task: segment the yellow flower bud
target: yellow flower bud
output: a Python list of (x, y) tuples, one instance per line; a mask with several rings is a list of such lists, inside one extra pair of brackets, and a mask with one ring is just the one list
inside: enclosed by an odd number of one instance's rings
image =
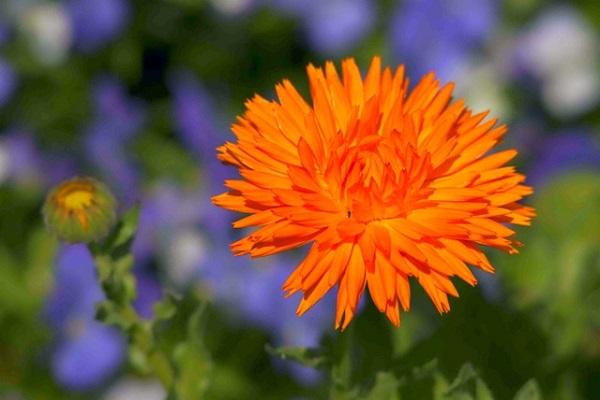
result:
[(59, 184), (50, 191), (43, 207), (43, 214), (47, 228), (60, 239), (69, 242), (83, 242), (87, 243), (99, 240), (106, 236), (116, 221), (116, 200), (106, 185), (92, 178), (86, 177), (76, 177)]

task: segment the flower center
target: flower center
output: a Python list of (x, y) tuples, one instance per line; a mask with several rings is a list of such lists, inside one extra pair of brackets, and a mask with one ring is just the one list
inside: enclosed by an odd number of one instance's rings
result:
[(80, 210), (89, 207), (92, 201), (92, 197), (93, 197), (92, 193), (86, 191), (78, 190), (68, 194), (64, 199), (63, 202), (66, 207), (72, 209), (76, 209)]
[(91, 206), (94, 201), (94, 191), (92, 185), (83, 181), (67, 182), (58, 192), (56, 198), (57, 202), (68, 211), (82, 211)]
[(418, 197), (418, 193), (422, 185), (422, 181), (411, 175), (405, 165), (415, 165), (415, 157), (414, 150), (405, 146), (395, 138), (389, 137), (374, 136), (372, 139), (366, 140), (356, 149), (354, 155), (350, 149), (350, 157), (354, 156), (355, 163), (348, 163), (349, 167), (345, 172), (347, 177), (346, 182), (349, 198), (349, 208), (353, 217), (359, 222), (366, 223), (375, 220), (394, 218), (405, 213), (413, 198)]

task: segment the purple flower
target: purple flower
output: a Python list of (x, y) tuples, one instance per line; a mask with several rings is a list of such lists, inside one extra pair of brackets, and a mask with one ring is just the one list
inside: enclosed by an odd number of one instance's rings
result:
[(76, 48), (84, 52), (93, 52), (117, 38), (122, 32), (129, 21), (130, 7), (128, 0), (69, 0), (67, 4), (73, 31), (73, 38)]
[(57, 257), (55, 275), (55, 287), (48, 300), (46, 314), (57, 335), (57, 344), (52, 357), (52, 371), (58, 383), (69, 389), (80, 391), (92, 389), (105, 381), (120, 367), (124, 354), (124, 343), (120, 335), (113, 329), (105, 326), (94, 320), (95, 304), (104, 298), (95, 274), (94, 262), (85, 245), (69, 245), (62, 247)]
[(143, 105), (140, 101), (129, 97), (124, 88), (115, 78), (105, 77), (97, 81), (92, 91), (93, 102), (95, 106), (95, 117), (84, 133), (84, 146), (89, 160), (97, 169), (101, 171), (107, 180), (116, 191), (116, 195), (123, 209), (131, 206), (139, 194), (139, 171), (126, 154), (127, 142), (140, 131), (145, 119), (145, 113)]
[(400, 4), (392, 19), (391, 36), (392, 52), (397, 61), (406, 65), (410, 76), (417, 78), (432, 70), (444, 81), (450, 80), (462, 69), (473, 52), (483, 45), (495, 28), (497, 21), (497, 2), (493, 0), (408, 0)]
[(173, 94), (172, 112), (176, 133), (185, 146), (198, 158), (201, 164), (202, 181), (204, 182), (203, 193), (198, 198), (195, 206), (203, 211), (202, 222), (205, 227), (214, 232), (221, 232), (229, 229), (229, 224), (232, 219), (231, 213), (223, 212), (212, 205), (210, 197), (223, 191), (223, 180), (232, 178), (235, 174), (235, 170), (222, 164), (216, 157), (216, 148), (223, 143), (225, 135), (218, 125), (215, 117), (218, 113), (213, 104), (209, 94), (201, 84), (190, 72), (181, 71), (172, 75), (170, 81), (170, 87)]
[(52, 358), (52, 367), (54, 375), (59, 384), (76, 391), (84, 391), (97, 387), (118, 370), (123, 358), (124, 350), (124, 343), (117, 332), (96, 322), (90, 322), (78, 327), (72, 328), (74, 332), (69, 333), (70, 337), (59, 344)]
[(588, 133), (573, 131), (571, 132), (565, 132), (545, 138), (539, 147), (537, 152), (537, 156), (534, 156), (531, 166), (527, 175), (529, 184), (539, 187), (548, 182), (551, 178), (566, 172), (576, 170), (595, 170), (600, 172), (600, 143), (597, 138)]
[(4, 133), (0, 139), (0, 149), (2, 149), (3, 158), (5, 159), (2, 175), (5, 179), (20, 186), (38, 186), (42, 183), (40, 174), (42, 162), (42, 157), (38, 150), (32, 136), (24, 132), (15, 130)]
[(304, 16), (304, 24), (309, 44), (313, 49), (323, 54), (340, 55), (354, 46), (369, 33), (374, 24), (376, 15), (375, 2), (368, 0), (339, 0), (323, 1), (317, 0), (308, 2)]
[(214, 120), (215, 110), (209, 95), (206, 90), (190, 72), (182, 71), (170, 77), (170, 87), (173, 95), (172, 112), (175, 124), (175, 131), (182, 142), (197, 156), (205, 163), (215, 158), (215, 149), (222, 141)]
[(18, 186), (34, 188), (40, 190), (45, 190), (57, 183), (73, 175), (75, 168), (72, 160), (58, 153), (42, 153), (38, 148), (33, 136), (21, 130), (15, 129), (3, 134), (0, 138), (0, 181), (5, 180)]
[(273, 0), (271, 3), (273, 7), (285, 13), (299, 18), (303, 26), (310, 47), (316, 51), (326, 55), (340, 55), (352, 48), (370, 32), (374, 25), (376, 16), (375, 2), (367, 0), (333, 0), (329, 1), (311, 0), (305, 1), (283, 0)]
[[(273, 260), (268, 264), (253, 263), (246, 271), (230, 271), (242, 276), (237, 295), (239, 297), (236, 301), (243, 317), (250, 323), (257, 324), (265, 329), (273, 335), (274, 345), (279, 346), (294, 346), (317, 347), (323, 334), (332, 326), (333, 317), (328, 311), (334, 308), (335, 300), (335, 293), (329, 293), (314, 307), (300, 318), (295, 313), (300, 295), (285, 299), (281, 287), (293, 269), (299, 261), (288, 257)], [(313, 369), (304, 367), (292, 362), (280, 363), (276, 361), (276, 365), (280, 365), (289, 370), (296, 379), (305, 384), (313, 384), (320, 380), (321, 374)]]
[(139, 172), (129, 159), (124, 148), (124, 143), (112, 136), (114, 132), (110, 129), (110, 125), (101, 121), (97, 121), (87, 128), (85, 139), (85, 147), (89, 159), (96, 168), (101, 171), (103, 175), (108, 181), (114, 190), (119, 202), (120, 207), (123, 209), (130, 207), (138, 197)]
[(217, 113), (208, 92), (190, 72), (182, 71), (172, 75), (170, 81), (170, 87), (173, 94), (172, 113), (175, 125), (175, 132), (183, 143), (200, 161), (203, 167), (202, 171), (207, 185), (207, 193), (215, 194), (222, 189), (223, 180), (231, 177), (233, 173), (230, 168), (223, 165), (216, 157), (216, 148), (222, 144), (225, 136), (223, 131), (219, 128), (215, 118)]
[(140, 217), (137, 234), (134, 241), (132, 250), (138, 262), (143, 263), (147, 261), (159, 251), (164, 249), (167, 241), (174, 236), (176, 231), (198, 226), (205, 212), (200, 206), (201, 193), (195, 190), (185, 191), (176, 185), (166, 182), (162, 182), (145, 195), (140, 212)]
[(96, 114), (96, 119), (103, 121), (112, 128), (112, 134), (119, 139), (128, 139), (137, 133), (144, 123), (145, 117), (144, 103), (137, 99), (129, 97), (124, 86), (116, 78), (109, 76), (104, 76), (95, 81), (92, 90), (92, 98)]
[(6, 20), (1, 17), (0, 18), (0, 46), (4, 45), (9, 39), (11, 34), (10, 30), (10, 26)]
[(7, 62), (0, 58), (0, 107), (6, 104), (11, 98), (16, 88), (17, 84), (17, 76), (15, 72), (11, 66)]
[(136, 272), (136, 286), (137, 296), (133, 306), (142, 318), (149, 319), (153, 317), (153, 305), (163, 297), (163, 293), (161, 285), (154, 275), (142, 268), (138, 268)]

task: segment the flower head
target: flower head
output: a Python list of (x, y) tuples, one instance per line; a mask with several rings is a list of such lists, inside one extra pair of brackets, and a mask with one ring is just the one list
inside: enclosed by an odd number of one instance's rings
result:
[(302, 290), (303, 297), (297, 311), (300, 316), (316, 303), (328, 290), (337, 285), (336, 327), (344, 329), (355, 314), (362, 293), (367, 286), (376, 307), (395, 325), (399, 325), (399, 307), (409, 310), (410, 296), (409, 277), (416, 278), (441, 313), (449, 310), (448, 295), (459, 296), (450, 278), (456, 276), (473, 285), (477, 282), (467, 264), (492, 272), (493, 268), (479, 246), (489, 246), (514, 253), (513, 232), (505, 223), (528, 225), (535, 211), (516, 202), (533, 191), (522, 183), (525, 178), (512, 167), (504, 165), (516, 155), (515, 149), (486, 155), (506, 132), (506, 126), (496, 126), (496, 119), (486, 120), (487, 112), (474, 114), (459, 100), (452, 101), (453, 83), (441, 88), (433, 73), (427, 74), (411, 92), (402, 65), (393, 74), (389, 67), (381, 71), (380, 58), (374, 57), (364, 82), (353, 59), (343, 61), (341, 79), (332, 63), (327, 62), (324, 69), (308, 66), (312, 105), (308, 104), (287, 79), (276, 87), (278, 102), (256, 96), (246, 104), (248, 110), (232, 127), (238, 141), (219, 147), (219, 159), (238, 167), (242, 179), (224, 181), (229, 191), (213, 198), (214, 203), (225, 208), (250, 214), (234, 223), (235, 228), (258, 227), (255, 231), (231, 245), (234, 254), (259, 257), (310, 244), (310, 252), (282, 286), (288, 295)]
[(101, 239), (106, 235), (113, 226), (116, 219), (116, 201), (108, 188), (102, 183), (91, 178), (83, 177), (76, 177), (59, 184), (49, 193), (44, 205), (43, 211), (47, 227), (61, 239), (70, 242), (89, 242)]

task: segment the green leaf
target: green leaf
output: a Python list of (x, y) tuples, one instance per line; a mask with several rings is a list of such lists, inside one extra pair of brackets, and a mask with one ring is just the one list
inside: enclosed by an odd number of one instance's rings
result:
[(539, 216), (535, 222), (546, 234), (556, 238), (571, 237), (575, 236), (583, 240), (597, 244), (600, 240), (600, 215), (597, 211), (600, 200), (600, 178), (596, 172), (575, 172), (557, 178), (540, 192), (535, 205)]
[(331, 360), (331, 379), (330, 398), (342, 400), (351, 399), (357, 397), (357, 391), (351, 387), (353, 383), (351, 380), (352, 374), (352, 353), (353, 335), (355, 327), (352, 324), (346, 332), (337, 335), (337, 339), (332, 347)]
[(96, 306), (96, 319), (110, 325), (116, 326), (125, 331), (127, 331), (138, 321), (132, 308), (121, 308), (114, 302), (110, 300), (105, 300), (100, 302)]
[(53, 269), (48, 266), (49, 259), (53, 261), (58, 248), (58, 243), (55, 238), (47, 233), (46, 229), (38, 227), (30, 236), (27, 246), (27, 268), (24, 275), (24, 282), (27, 288), (26, 291), (28, 296), (33, 296), (40, 299), (44, 298), (50, 290), (53, 280)]
[(479, 400), (493, 400), (494, 398), (491, 391), (484, 381), (478, 378), (477, 378), (476, 382), (475, 395), (476, 399)]
[[(436, 400), (493, 400), (494, 398), (490, 390), (483, 380), (479, 377), (477, 372), (470, 363), (464, 364), (460, 369), (456, 377), (449, 383), (448, 379), (439, 371), (436, 359), (424, 365), (413, 369), (411, 378), (403, 379), (403, 385), (405, 389), (411, 391), (418, 390), (419, 396), (423, 397), (432, 398)], [(432, 384), (423, 386), (423, 381), (427, 382), (433, 380)]]
[(375, 379), (375, 383), (373, 387), (364, 400), (399, 400), (400, 398), (398, 394), (399, 384), (398, 380), (392, 373), (388, 372), (377, 372)]
[(433, 359), (424, 364), (419, 366), (413, 367), (411, 372), (413, 379), (420, 380), (426, 379), (435, 376), (438, 372), (438, 367), (439, 367), (437, 359)]
[(433, 399), (438, 400), (443, 400), (448, 398), (446, 396), (449, 385), (448, 381), (440, 372), (436, 372), (433, 378), (432, 395)]
[(446, 399), (460, 400), (461, 399), (486, 400), (493, 400), (493, 396), (490, 390), (483, 380), (479, 377), (477, 372), (470, 363), (467, 363), (462, 366), (453, 382), (449, 386), (444, 394), (441, 398)]
[(582, 347), (590, 348), (582, 343), (594, 335), (594, 307), (589, 307), (597, 287), (596, 271), (600, 271), (600, 214), (597, 206), (600, 202), (600, 175), (588, 172), (565, 173), (542, 188), (536, 196), (534, 205), (538, 214), (531, 228), (526, 231), (522, 240), (525, 244), (519, 255), (503, 268), (502, 278), (511, 294), (509, 298), (514, 305), (531, 313), (531, 319), (542, 331), (548, 339), (549, 345), (543, 356), (552, 364), (561, 359), (578, 355)]
[[(89, 246), (94, 258), (101, 284), (108, 300), (120, 304), (113, 309), (124, 308), (130, 308), (123, 317), (130, 318), (133, 312), (131, 304), (136, 298), (136, 292), (135, 279), (131, 273), (134, 262), (130, 249), (136, 232), (139, 216), (139, 207), (136, 206), (126, 212), (107, 238), (97, 244), (92, 242)], [(123, 313), (123, 309), (118, 312)]]
[(265, 347), (266, 351), (271, 355), (279, 357), (284, 360), (289, 359), (311, 368), (322, 368), (330, 362), (320, 349), (301, 347), (281, 347), (275, 348), (268, 344)]
[(24, 259), (17, 257), (4, 245), (0, 245), (0, 315), (9, 312), (22, 315), (28, 315), (37, 311), (37, 309), (43, 302), (51, 288), (53, 280), (53, 270), (50, 266), (56, 252), (57, 246), (56, 240), (43, 229), (38, 227), (28, 236), (27, 249)]
[(104, 255), (109, 254), (114, 259), (120, 258), (128, 253), (130, 245), (133, 241), (137, 228), (139, 219), (140, 207), (138, 206), (134, 206), (124, 214), (118, 223), (113, 229), (107, 238), (99, 244), (92, 244), (91, 247), (93, 254), (103, 253)]
[(212, 369), (212, 365), (210, 357), (203, 343), (204, 329), (204, 320), (206, 305), (201, 302), (189, 318), (187, 333), (187, 339), (176, 346), (173, 353), (173, 357), (175, 361), (176, 373), (174, 390), (178, 397), (177, 398), (183, 400), (190, 400), (201, 399), (208, 388)]
[(463, 365), (459, 371), (457, 376), (447, 389), (447, 393), (449, 394), (463, 390), (473, 381), (473, 379), (477, 377), (477, 374), (473, 367), (470, 363), (468, 363)]
[(160, 302), (155, 303), (153, 307), (154, 317), (154, 321), (167, 320), (173, 317), (177, 311), (177, 299), (174, 294), (168, 293), (164, 297)]
[(515, 394), (514, 400), (541, 400), (542, 396), (540, 388), (535, 379), (530, 379), (532, 380), (527, 381), (523, 387)]

